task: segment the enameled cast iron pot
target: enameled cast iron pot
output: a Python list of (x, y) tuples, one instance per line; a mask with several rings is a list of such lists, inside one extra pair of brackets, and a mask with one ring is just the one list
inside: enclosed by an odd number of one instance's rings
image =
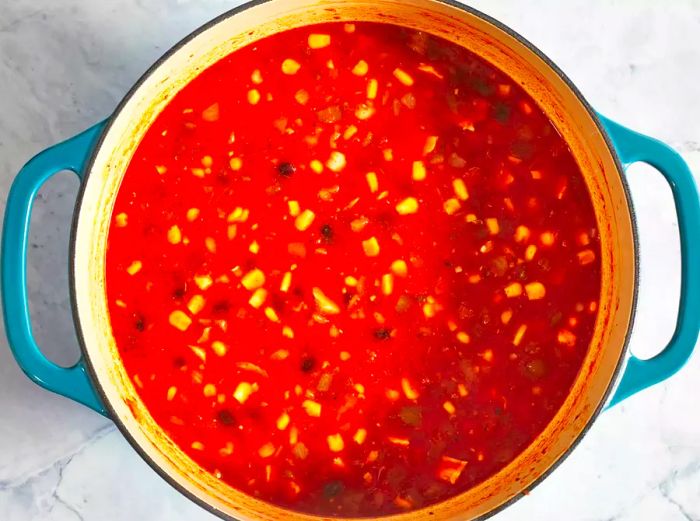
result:
[[(111, 332), (105, 294), (105, 253), (110, 218), (118, 188), (133, 152), (158, 113), (188, 81), (217, 60), (247, 44), (281, 30), (325, 21), (370, 21), (389, 22), (424, 31), (465, 46), (514, 78), (540, 105), (572, 149), (592, 197), (601, 238), (602, 292), (595, 330), (587, 357), (564, 405), (542, 434), (516, 459), (491, 478), (463, 494), (423, 510), (392, 516), (399, 520), (435, 519), (472, 519), (491, 514), (528, 491), (570, 451), (601, 410), (674, 374), (687, 360), (696, 344), (700, 323), (700, 213), (697, 190), (691, 173), (679, 155), (659, 142), (629, 130), (595, 113), (568, 79), (539, 51), (504, 25), (450, 0), (272, 0), (252, 2), (217, 18), (178, 44), (146, 73), (107, 120), (33, 158), (19, 173), (8, 197), (2, 243), (2, 291), (6, 329), (16, 360), (29, 377), (44, 387), (82, 403), (111, 418), (146, 462), (182, 493), (223, 518), (295, 520), (318, 518), (281, 509), (238, 492), (198, 467), (156, 425), (144, 407), (121, 364)], [(664, 352), (645, 362), (629, 355), (626, 348), (632, 324), (637, 289), (638, 259), (634, 218), (623, 169), (637, 160), (656, 166), (670, 184), (677, 208), (682, 253), (682, 279), (679, 315), (675, 332)], [(83, 182), (73, 222), (71, 245), (71, 295), (75, 322), (82, 349), (82, 358), (73, 368), (62, 368), (45, 359), (32, 336), (26, 290), (26, 250), (31, 206), (38, 189), (52, 174), (65, 169), (74, 171)]]

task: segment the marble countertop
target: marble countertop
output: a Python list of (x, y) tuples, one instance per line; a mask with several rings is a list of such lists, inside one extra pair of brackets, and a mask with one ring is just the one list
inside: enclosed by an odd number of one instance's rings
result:
[[(16, 170), (33, 154), (105, 118), (140, 74), (174, 43), (207, 20), (241, 2), (213, 0), (0, 0), (0, 210)], [(618, 121), (668, 142), (680, 151), (697, 174), (700, 170), (700, 4), (695, 0), (661, 2), (654, 0), (472, 0), (470, 4), (510, 25), (550, 56), (574, 81), (594, 107)], [(134, 452), (110, 422), (83, 407), (38, 388), (24, 376), (13, 361), (2, 334), (0, 344), (0, 519), (7, 521), (143, 520), (166, 521), (215, 519), (167, 486)], [(493, 521), (539, 520), (596, 521), (700, 521), (700, 410), (697, 404), (700, 358), (697, 353), (683, 371), (670, 380), (638, 395), (602, 415), (574, 453), (530, 495), (496, 516)], [(632, 340), (633, 352), (650, 356), (669, 338), (675, 317), (679, 287), (677, 226), (668, 188), (649, 167), (635, 166), (629, 174), (641, 233), (641, 290), (638, 317)], [(67, 283), (67, 240), (77, 181), (67, 174), (55, 177), (41, 193), (34, 210), (29, 269), (29, 285), (36, 336), (52, 358), (65, 364), (77, 358), (76, 338), (70, 320)]]

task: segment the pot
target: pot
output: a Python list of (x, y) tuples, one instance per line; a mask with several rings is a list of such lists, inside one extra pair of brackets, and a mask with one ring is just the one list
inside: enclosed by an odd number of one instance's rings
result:
[[(602, 289), (597, 320), (588, 354), (568, 396), (558, 413), (536, 440), (510, 464), (484, 482), (462, 494), (421, 510), (390, 517), (397, 519), (474, 519), (492, 514), (529, 490), (569, 453), (602, 410), (674, 374), (689, 358), (698, 338), (700, 323), (700, 269), (689, 262), (700, 257), (700, 203), (691, 172), (678, 154), (660, 142), (627, 129), (594, 112), (562, 72), (526, 40), (493, 19), (450, 0), (271, 0), (251, 2), (214, 20), (175, 46), (140, 79), (108, 120), (35, 156), (19, 173), (8, 196), (2, 242), (2, 291), (6, 329), (16, 360), (29, 377), (47, 389), (79, 402), (111, 418), (140, 455), (163, 477), (186, 496), (224, 519), (309, 520), (318, 518), (273, 506), (237, 491), (203, 470), (175, 445), (149, 415), (120, 362), (111, 330), (105, 293), (105, 261), (108, 229), (115, 198), (130, 158), (152, 122), (174, 95), (203, 69), (244, 45), (284, 29), (327, 21), (371, 21), (388, 22), (428, 32), (466, 47), (511, 76), (537, 101), (569, 145), (581, 169), (593, 201), (601, 242)], [(623, 170), (635, 161), (645, 161), (658, 169), (670, 184), (678, 213), (682, 260), (681, 300), (675, 334), (662, 352), (651, 360), (639, 360), (627, 352), (637, 293), (638, 259), (634, 216)], [(82, 182), (74, 217), (71, 241), (71, 294), (74, 318), (82, 350), (82, 359), (72, 368), (61, 368), (44, 357), (32, 336), (26, 288), (26, 252), (31, 204), (41, 185), (56, 172), (68, 169), (76, 173)]]

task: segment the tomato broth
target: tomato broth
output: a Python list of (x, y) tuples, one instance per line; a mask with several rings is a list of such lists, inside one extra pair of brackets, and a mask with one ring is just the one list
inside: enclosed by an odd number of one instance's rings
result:
[(176, 444), (203, 468), (244, 493), (293, 510), (330, 516), (375, 516), (420, 508), (462, 493), (502, 469), (536, 438), (561, 406), (580, 368), (593, 333), (600, 290), (600, 249), (594, 211), (584, 179), (567, 145), (533, 99), (509, 77), (465, 49), (436, 37), (388, 24), (330, 23), (281, 32), (238, 50), (202, 72), (176, 95), (152, 123), (130, 162), (115, 202), (106, 263), (107, 294), (113, 333), (124, 366), (150, 414)]

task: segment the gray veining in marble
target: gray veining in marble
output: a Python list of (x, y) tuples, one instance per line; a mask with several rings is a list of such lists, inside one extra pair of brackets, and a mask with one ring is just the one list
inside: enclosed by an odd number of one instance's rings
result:
[[(0, 0), (0, 211), (15, 172), (35, 153), (106, 117), (141, 73), (171, 45), (207, 20), (241, 2), (217, 0)], [(572, 79), (595, 108), (618, 121), (670, 143), (682, 153), (695, 172), (700, 172), (700, 0), (605, 0), (471, 0), (472, 5), (510, 25), (547, 53)], [(11, 357), (3, 335), (0, 344), (0, 521), (119, 521), (145, 519), (154, 521), (205, 520), (214, 518), (180, 496), (151, 471), (107, 420), (76, 404), (39, 389), (22, 374)], [(594, 521), (700, 521), (700, 410), (697, 404), (700, 356), (696, 354), (685, 369), (670, 381), (642, 393), (601, 416), (581, 445), (547, 480), (524, 499), (496, 516), (493, 521), (541, 520)], [(642, 266), (639, 314), (631, 345), (636, 353), (652, 355), (669, 336), (675, 313), (679, 280), (677, 226), (667, 186), (646, 167), (635, 167), (629, 174), (641, 232)], [(37, 337), (51, 356), (64, 363), (74, 360), (77, 352), (68, 307), (67, 278), (67, 239), (77, 180), (62, 175), (44, 189), (35, 207), (29, 270), (31, 303)]]

